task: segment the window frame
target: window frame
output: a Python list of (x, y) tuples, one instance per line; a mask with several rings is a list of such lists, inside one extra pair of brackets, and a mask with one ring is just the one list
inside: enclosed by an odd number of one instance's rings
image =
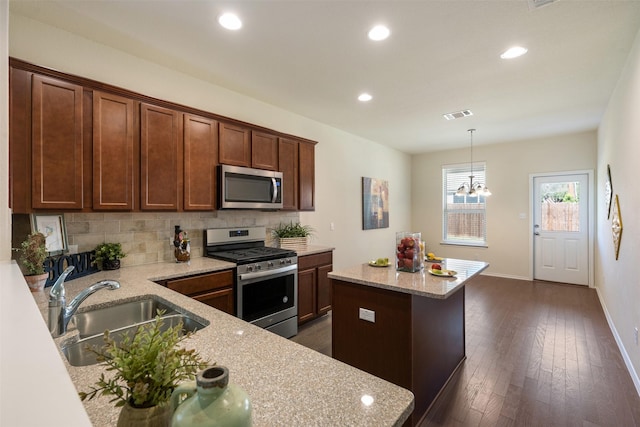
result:
[[(455, 194), (459, 186), (464, 182), (469, 183), (469, 175), (474, 174), (474, 182), (480, 182), (486, 185), (486, 162), (473, 162), (473, 166), (470, 163), (442, 165), (442, 237), (441, 244), (461, 246), (488, 247), (487, 234), (487, 196), (475, 196), (480, 202), (470, 202), (466, 199), (470, 196), (456, 196)], [(483, 217), (481, 228), (482, 238), (474, 239), (448, 237), (448, 226), (447, 215), (453, 212), (464, 213), (481, 213)], [(478, 205), (478, 207), (462, 209), (449, 209), (448, 197), (452, 197), (452, 204), (455, 203), (455, 198), (464, 197), (466, 204), (471, 204)]]

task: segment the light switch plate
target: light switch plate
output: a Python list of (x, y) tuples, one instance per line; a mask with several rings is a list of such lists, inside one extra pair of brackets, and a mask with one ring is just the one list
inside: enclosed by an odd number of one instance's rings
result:
[(375, 311), (363, 308), (359, 308), (359, 318), (363, 320), (375, 323)]

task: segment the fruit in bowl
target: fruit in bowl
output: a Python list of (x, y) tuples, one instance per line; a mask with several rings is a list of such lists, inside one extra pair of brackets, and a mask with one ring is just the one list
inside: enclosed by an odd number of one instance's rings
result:
[(389, 264), (389, 259), (387, 258), (378, 258), (374, 261), (371, 261), (370, 263), (371, 265), (380, 266), (388, 266)]
[(442, 270), (442, 268), (440, 264), (432, 264), (431, 269), (434, 271), (438, 270)]

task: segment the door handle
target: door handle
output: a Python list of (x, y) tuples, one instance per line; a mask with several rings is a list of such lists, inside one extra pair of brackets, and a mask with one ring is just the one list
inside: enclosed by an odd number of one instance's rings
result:
[(539, 236), (540, 234), (540, 233), (536, 231), (535, 233), (534, 231), (534, 235)]

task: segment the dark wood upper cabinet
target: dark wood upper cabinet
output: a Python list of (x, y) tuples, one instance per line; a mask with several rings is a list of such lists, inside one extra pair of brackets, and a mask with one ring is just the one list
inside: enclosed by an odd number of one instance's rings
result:
[(134, 100), (103, 92), (93, 91), (93, 210), (134, 210), (134, 182), (133, 178), (134, 162)]
[(180, 145), (181, 127), (180, 115), (177, 111), (148, 104), (141, 104), (140, 131), (141, 203), (141, 210), (178, 210), (180, 193), (182, 186), (182, 150)]
[(31, 208), (31, 184), (32, 180), (31, 167), (31, 78), (30, 72), (10, 67), (9, 106), (9, 204), (13, 213), (29, 213)]
[(252, 159), (251, 166), (254, 168), (276, 171), (278, 170), (278, 137), (274, 135), (262, 132), (252, 131), (251, 134), (251, 153)]
[(32, 85), (32, 151), (31, 155), (32, 165), (32, 207), (50, 209), (83, 209), (83, 129), (82, 109), (83, 90), (81, 86), (55, 79), (33, 74)]
[(299, 210), (307, 211), (311, 211), (315, 210), (315, 148), (314, 144), (301, 141), (299, 144), (299, 180), (298, 184), (299, 192)]
[(216, 167), (218, 155), (218, 125), (217, 121), (194, 115), (184, 114), (184, 210), (212, 210), (216, 208)]
[(219, 128), (219, 163), (230, 165), (247, 167), (251, 167), (251, 151), (250, 130), (247, 128), (227, 123), (220, 123)]
[(284, 138), (279, 138), (278, 157), (279, 171), (283, 173), (282, 194), (283, 206), (283, 210), (298, 210), (298, 142), (296, 141)]

